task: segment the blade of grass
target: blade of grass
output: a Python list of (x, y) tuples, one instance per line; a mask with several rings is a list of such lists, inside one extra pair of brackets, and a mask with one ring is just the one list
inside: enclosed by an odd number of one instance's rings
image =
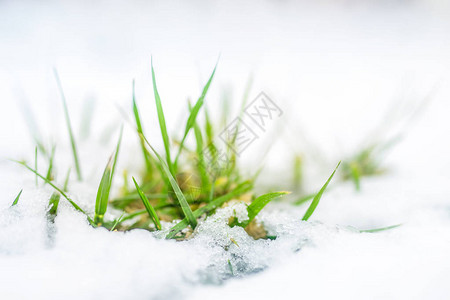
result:
[(252, 202), (247, 208), (248, 215), (249, 219), (239, 224), (236, 224), (242, 227), (246, 227), (258, 214), (269, 202), (275, 199), (283, 196), (289, 193), (284, 191), (282, 192), (274, 192), (265, 194), (260, 196), (254, 200)]
[(167, 164), (163, 159), (151, 145), (145, 137), (145, 136), (141, 134), (146, 143), (154, 153), (157, 157), (174, 191), (180, 204), (182, 210), (184, 214), (192, 228), (195, 228), (197, 224), (196, 218), (195, 218), (189, 205), (185, 197), (173, 176), (171, 173), (169, 168)]
[(209, 79), (204, 87), (201, 95), (198, 99), (194, 106), (190, 111), (190, 114), (187, 121), (185, 128), (184, 134), (179, 146), (179, 149), (174, 162), (175, 170), (177, 165), (179, 157), (183, 148), (184, 144), (185, 141), (189, 133), (189, 132), (194, 126), (196, 122), (196, 119), (200, 110), (203, 105), (205, 97), (207, 93), (214, 76), (217, 66), (217, 62), (209, 78)]
[(166, 155), (166, 159), (168, 167), (172, 176), (175, 176), (175, 173), (171, 159), (170, 150), (170, 143), (167, 131), (165, 119), (163, 110), (160, 97), (157, 88), (155, 74), (153, 66), (153, 62), (151, 61), (152, 80), (155, 100), (157, 111), (160, 128), (164, 145)]
[(118, 219), (116, 219), (116, 220), (110, 230), (110, 231), (114, 231), (115, 227), (120, 223), (125, 213), (124, 211)]
[(363, 230), (358, 230), (362, 233), (374, 233), (388, 230), (396, 228), (402, 225), (403, 224), (395, 224), (397, 225), (393, 225), (385, 227), (373, 229)]
[(53, 221), (57, 214), (57, 211), (60, 199), (60, 194), (56, 192), (53, 192), (49, 200), (49, 207), (48, 216), (49, 220)]
[(293, 201), (293, 205), (300, 205), (314, 198), (316, 194), (310, 194), (303, 196), (294, 202)]
[(102, 226), (104, 216), (107, 210), (108, 200), (114, 174), (119, 152), (121, 141), (122, 140), (123, 126), (121, 129), (119, 138), (115, 152), (114, 161), (111, 156), (106, 166), (104, 171), (98, 188), (95, 205), (95, 212), (94, 221), (97, 226)]
[(136, 187), (137, 192), (139, 193), (140, 198), (142, 201), (145, 207), (150, 218), (153, 222), (157, 230), (161, 230), (161, 224), (159, 219), (154, 208), (153, 207), (150, 203), (148, 199), (140, 188), (136, 181), (134, 177), (132, 177), (134, 183)]
[[(248, 191), (253, 187), (253, 183), (250, 181), (245, 181), (237, 186), (234, 190), (227, 194), (217, 198), (211, 201), (204, 206), (199, 208), (193, 212), (194, 216), (198, 218), (204, 214), (212, 211), (221, 206), (226, 202)], [(170, 239), (176, 237), (174, 236), (189, 225), (189, 221), (185, 218), (177, 224), (171, 228), (169, 232), (166, 237), (166, 239)]]
[(101, 226), (103, 222), (104, 214), (106, 213), (108, 201), (109, 194), (110, 182), (112, 166), (112, 155), (109, 159), (102, 176), (97, 192), (96, 200), (95, 205), (95, 210), (94, 221), (97, 226)]
[[(138, 133), (143, 134), (143, 130), (141, 122), (139, 110), (136, 102), (135, 93), (135, 82), (133, 79), (132, 88), (132, 96), (133, 108), (133, 112), (135, 119), (136, 126)], [(145, 162), (147, 173), (150, 174), (152, 170), (150, 160), (151, 158), (145, 146), (145, 143), (141, 137), (139, 135), (140, 143)]]
[(17, 205), (18, 202), (21, 195), (23, 191), (23, 190), (22, 188), (11, 205), (11, 207)]
[(11, 160), (23, 166), (36, 175), (48, 184), (62, 195), (76, 210), (82, 213), (87, 217), (88, 221), (92, 224), (94, 224), (93, 220), (92, 220), (86, 212), (82, 209), (72, 200), (71, 200), (65, 192), (50, 181), (42, 175), (40, 174), (35, 170), (24, 163), (19, 161)]
[(304, 221), (306, 221), (311, 217), (315, 210), (321, 198), (329, 183), (333, 177), (339, 166), (340, 166), (341, 162), (338, 163), (338, 164), (331, 175), (326, 182), (315, 196), (312, 202), (308, 208), (302, 219)]
[(80, 165), (77, 150), (77, 148), (72, 128), (70, 118), (66, 101), (61, 82), (58, 73), (56, 69), (54, 69), (54, 74), (60, 93), (63, 104), (64, 113), (67, 127), (70, 139), (72, 150), (75, 166), (78, 180), (81, 181), (82, 177)]

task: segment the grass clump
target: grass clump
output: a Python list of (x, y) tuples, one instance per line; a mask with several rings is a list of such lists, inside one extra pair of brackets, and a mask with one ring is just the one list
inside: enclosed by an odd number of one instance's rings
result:
[[(268, 236), (262, 225), (255, 222), (257, 216), (267, 204), (287, 194), (288, 192), (271, 192), (256, 197), (254, 186), (258, 172), (248, 178), (242, 175), (236, 162), (237, 158), (235, 151), (239, 123), (235, 130), (235, 134), (226, 145), (226, 149), (220, 149), (216, 143), (214, 125), (204, 104), (217, 67), (215, 66), (199, 97), (193, 106), (189, 105), (188, 116), (180, 139), (171, 139), (168, 134), (161, 98), (157, 88), (155, 72), (152, 62), (151, 67), (153, 91), (160, 131), (164, 147), (164, 155), (159, 154), (145, 136), (143, 119), (135, 94), (135, 85), (133, 80), (131, 106), (134, 117), (134, 126), (145, 164), (138, 179), (131, 177), (134, 187), (130, 189), (128, 173), (124, 171), (124, 184), (121, 189), (121, 194), (111, 200), (110, 194), (122, 139), (122, 128), (115, 150), (107, 162), (98, 186), (93, 215), (89, 214), (73, 201), (67, 193), (70, 169), (67, 173), (63, 188), (57, 187), (53, 173), (55, 147), (48, 156), (49, 165), (45, 176), (38, 172), (36, 164), (34, 169), (23, 162), (18, 162), (55, 190), (49, 201), (49, 217), (53, 220), (57, 213), (58, 204), (61, 197), (68, 201), (76, 210), (84, 214), (91, 226), (123, 231), (139, 228), (149, 230), (165, 230), (165, 238), (182, 240), (188, 238), (196, 227), (200, 219), (207, 217), (232, 199), (248, 203), (247, 210), (249, 219), (240, 223), (235, 219), (230, 220), (229, 225), (243, 227), (252, 237), (275, 239), (275, 236)], [(75, 138), (73, 134), (66, 102), (56, 70), (55, 75), (62, 98), (66, 122), (69, 133), (77, 178), (82, 180)], [(313, 199), (302, 219), (306, 221), (311, 217), (326, 189), (339, 167), (340, 162), (317, 194), (312, 194), (297, 200), (294, 204), (302, 204)], [(294, 165), (294, 190), (302, 190), (303, 166), (302, 157), (297, 156)], [(366, 155), (357, 158), (359, 174), (374, 172), (372, 167), (365, 162)], [(112, 220), (105, 218), (109, 206), (121, 212), (121, 216)], [(249, 94), (247, 87), (245, 93), (241, 111), (241, 117)], [(193, 131), (193, 145), (187, 144), (188, 136)], [(203, 123), (199, 118), (203, 109)], [(225, 163), (223, 159), (224, 154), (228, 159)], [(348, 165), (344, 164), (344, 170), (348, 170)], [(16, 198), (16, 203), (21, 193)]]

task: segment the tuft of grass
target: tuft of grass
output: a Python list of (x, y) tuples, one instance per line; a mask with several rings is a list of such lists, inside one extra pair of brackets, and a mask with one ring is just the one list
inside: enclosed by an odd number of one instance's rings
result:
[[(248, 220), (239, 224), (236, 218), (229, 219), (229, 226), (242, 226), (249, 235), (256, 239), (261, 238), (276, 239), (276, 236), (269, 236), (263, 225), (253, 221), (267, 204), (287, 194), (289, 192), (275, 192), (263, 194), (258, 197), (254, 196), (254, 183), (262, 168), (247, 177), (241, 174), (237, 162), (238, 158), (234, 151), (239, 124), (235, 127), (236, 133), (225, 145), (224, 149), (214, 142), (218, 138), (215, 134), (217, 122), (212, 121), (205, 103), (205, 99), (216, 72), (216, 64), (198, 99), (192, 106), (188, 104), (187, 119), (180, 136), (181, 140), (169, 138), (162, 103), (157, 87), (153, 61), (151, 67), (154, 97), (165, 155), (161, 155), (151, 146), (144, 133), (142, 119), (136, 99), (134, 80), (132, 91), (132, 108), (136, 130), (145, 164), (139, 178), (129, 177), (126, 169), (123, 173), (124, 183), (117, 198), (109, 199), (123, 134), (122, 127), (115, 151), (109, 158), (102, 175), (97, 192), (94, 211), (89, 215), (68, 197), (69, 170), (65, 179), (63, 188), (59, 188), (54, 181), (54, 146), (51, 153), (45, 154), (49, 164), (46, 176), (39, 174), (36, 163), (34, 169), (23, 162), (18, 162), (32, 172), (55, 190), (50, 199), (48, 215), (50, 222), (56, 216), (60, 197), (64, 198), (78, 211), (84, 214), (93, 227), (101, 226), (108, 229), (125, 231), (137, 228), (148, 230), (162, 230), (161, 222), (175, 222), (173, 226), (167, 231), (165, 239), (186, 240), (194, 231), (199, 220), (206, 218), (228, 202), (233, 200), (247, 202)], [(317, 194), (307, 195), (295, 201), (294, 206), (312, 200), (302, 219), (306, 221), (311, 217), (325, 191), (340, 165), (340, 162)], [(76, 144), (72, 131), (66, 102), (58, 76), (55, 69), (55, 75), (61, 94), (67, 127), (69, 132), (78, 179), (81, 180)], [(302, 196), (303, 158), (296, 156), (293, 165), (294, 188)], [(351, 174), (355, 181), (366, 174), (373, 172), (373, 168), (360, 170), (370, 153), (366, 151), (357, 159), (358, 163)], [(105, 222), (104, 217), (110, 205), (123, 212), (120, 217)], [(251, 77), (245, 90), (239, 117), (244, 113), (251, 85)], [(185, 141), (194, 130), (195, 145), (191, 145)], [(359, 231), (362, 232), (376, 232), (396, 227), (396, 225), (383, 228)], [(203, 107), (206, 121), (200, 123), (197, 119)], [(230, 119), (226, 112), (221, 115), (219, 123)], [(230, 272), (234, 274), (231, 262), (229, 262)], [(21, 191), (13, 204), (17, 204)], [(231, 236), (230, 241), (239, 246)], [(136, 188), (130, 188), (131, 180)], [(35, 148), (35, 161), (37, 161), (37, 152)]]
[(312, 215), (317, 207), (321, 198), (329, 183), (330, 182), (341, 163), (340, 161), (326, 182), (315, 196), (312, 202), (305, 213), (302, 219), (303, 221), (307, 221)]
[(75, 165), (78, 180), (80, 181), (82, 180), (82, 176), (78, 155), (77, 148), (73, 132), (69, 114), (65, 96), (63, 90), (61, 82), (58, 73), (56, 69), (54, 69), (54, 74), (61, 97), (63, 105), (65, 119), (70, 139), (71, 146)]
[(108, 203), (109, 199), (109, 195), (111, 188), (114, 174), (119, 152), (123, 132), (123, 128), (122, 126), (120, 133), (119, 139), (117, 145), (114, 156), (114, 161), (111, 156), (106, 166), (104, 171), (98, 188), (95, 206), (95, 210), (94, 223), (98, 226), (102, 225), (104, 216), (107, 210)]
[(23, 190), (22, 188), (11, 205), (11, 207), (17, 205), (18, 202), (21, 195), (23, 191)]
[(161, 224), (157, 214), (155, 210), (137, 183), (134, 177), (132, 177), (134, 183), (137, 191), (144, 205), (149, 216), (153, 222), (157, 230), (161, 230)]

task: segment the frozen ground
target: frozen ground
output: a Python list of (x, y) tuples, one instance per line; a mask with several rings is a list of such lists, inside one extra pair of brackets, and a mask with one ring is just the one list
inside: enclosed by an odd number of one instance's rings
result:
[[(0, 291), (4, 299), (121, 299), (178, 298), (207, 299), (296, 297), (354, 299), (444, 299), (450, 296), (450, 190), (449, 125), (450, 35), (449, 7), (438, 1), (405, 1), (358, 4), (352, 1), (311, 5), (286, 1), (224, 5), (220, 2), (179, 4), (119, 3), (96, 3), (48, 2), (37, 4), (2, 1), (0, 5), (0, 156)], [(20, 109), (25, 105), (34, 111), (41, 132), (48, 140), (57, 142), (57, 170), (62, 177), (71, 160), (60, 104), (52, 73), (53, 65), (58, 68), (71, 109), (75, 129), (79, 135), (85, 99), (97, 99), (92, 137), (80, 141), (81, 157), (87, 184), (71, 183), (72, 196), (90, 210), (94, 204), (95, 189), (108, 155), (114, 145), (102, 136), (119, 128), (121, 118), (116, 105), (129, 111), (131, 79), (136, 78), (138, 100), (143, 110), (147, 111), (146, 128), (149, 136), (159, 139), (150, 89), (149, 56), (153, 55), (170, 130), (175, 132), (187, 96), (195, 97), (220, 53), (221, 57), (217, 74), (207, 101), (213, 108), (226, 90), (239, 101), (249, 73), (254, 73), (253, 97), (263, 89), (283, 110), (277, 144), (268, 156), (266, 172), (260, 183), (260, 189), (284, 184), (289, 152), (307, 151), (310, 190), (317, 189), (335, 164), (371, 138), (396, 134), (401, 126), (385, 122), (386, 111), (399, 107), (406, 114), (422, 99), (433, 93), (433, 100), (420, 117), (408, 125), (408, 134), (384, 161), (391, 171), (385, 176), (363, 181), (362, 192), (357, 194), (351, 185), (335, 185), (324, 197), (310, 223), (299, 222), (305, 207), (294, 208), (280, 204), (267, 207), (260, 219), (280, 237), (274, 241), (253, 241), (238, 228), (228, 229), (221, 221), (227, 213), (227, 208), (200, 226), (197, 237), (184, 243), (156, 239), (149, 232), (135, 231), (126, 234), (91, 228), (82, 216), (63, 203), (54, 228), (48, 228), (45, 217), (45, 209), (51, 190), (47, 187), (36, 188), (31, 174), (9, 162), (4, 158), (32, 159), (34, 146)], [(127, 130), (119, 166), (137, 170), (140, 162), (135, 160), (136, 138)], [(260, 163), (261, 146), (274, 138), (269, 132), (243, 154), (248, 169), (253, 171)], [(362, 229), (380, 227), (398, 223), (404, 224), (396, 229), (376, 234), (359, 234), (349, 226)], [(22, 187), (24, 191), (17, 207), (8, 208), (17, 193)], [(386, 129), (377, 135), (371, 135), (382, 123)], [(229, 259), (237, 279), (230, 279)]]

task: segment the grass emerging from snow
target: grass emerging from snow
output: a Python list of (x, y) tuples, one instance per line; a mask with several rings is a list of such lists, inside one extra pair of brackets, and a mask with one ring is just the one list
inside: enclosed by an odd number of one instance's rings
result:
[[(116, 148), (107, 163), (98, 186), (93, 215), (85, 211), (70, 198), (67, 189), (70, 171), (67, 175), (63, 189), (57, 186), (53, 174), (54, 146), (51, 153), (44, 153), (48, 159), (48, 168), (45, 176), (37, 170), (37, 146), (34, 169), (24, 162), (19, 162), (55, 190), (49, 201), (48, 219), (55, 220), (61, 195), (78, 211), (84, 214), (93, 227), (104, 227), (110, 230), (128, 231), (136, 228), (161, 232), (165, 238), (183, 240), (193, 235), (199, 223), (215, 213), (217, 209), (237, 202), (246, 205), (246, 218), (240, 218), (236, 215), (228, 218), (228, 225), (231, 229), (236, 226), (244, 228), (248, 235), (256, 239), (274, 239), (256, 218), (268, 203), (289, 193), (284, 191), (271, 192), (261, 195), (256, 195), (253, 189), (258, 173), (249, 178), (242, 176), (233, 151), (237, 145), (238, 125), (225, 150), (221, 150), (214, 142), (215, 137), (214, 126), (204, 105), (205, 100), (215, 74), (217, 65), (214, 68), (199, 97), (193, 106), (189, 104), (188, 116), (179, 141), (168, 136), (162, 100), (158, 92), (155, 71), (152, 64), (152, 83), (159, 126), (164, 147), (164, 156), (158, 153), (149, 142), (144, 132), (142, 120), (135, 94), (133, 81), (132, 109), (134, 117), (134, 127), (144, 161), (140, 179), (131, 178), (134, 184), (131, 188), (126, 184), (122, 187), (120, 195), (112, 200), (110, 196), (122, 138), (122, 128), (120, 133)], [(378, 174), (376, 166), (371, 164), (370, 151), (363, 151), (354, 161), (344, 162), (344, 179), (353, 180), (359, 190), (359, 181), (361, 176)], [(69, 113), (59, 77), (55, 70), (55, 75), (62, 99), (66, 123), (70, 139), (75, 169), (78, 180), (82, 180), (81, 169), (77, 151), (76, 139), (72, 131)], [(321, 198), (340, 165), (340, 162), (317, 194), (307, 195), (292, 203), (297, 206), (312, 200), (303, 217), (299, 220), (308, 221), (317, 207)], [(301, 188), (303, 175), (302, 160), (299, 155), (294, 162), (294, 179), (293, 190), (297, 191)], [(105, 218), (109, 207), (123, 212), (117, 219)], [(189, 133), (195, 138), (195, 146), (191, 149), (186, 143)], [(204, 124), (198, 119), (203, 107)], [(396, 227), (392, 227), (360, 232), (374, 232)], [(228, 154), (229, 160), (223, 163), (223, 154)], [(248, 97), (244, 96), (242, 112)], [(13, 204), (17, 204), (20, 192)], [(232, 274), (233, 266), (228, 262)]]

